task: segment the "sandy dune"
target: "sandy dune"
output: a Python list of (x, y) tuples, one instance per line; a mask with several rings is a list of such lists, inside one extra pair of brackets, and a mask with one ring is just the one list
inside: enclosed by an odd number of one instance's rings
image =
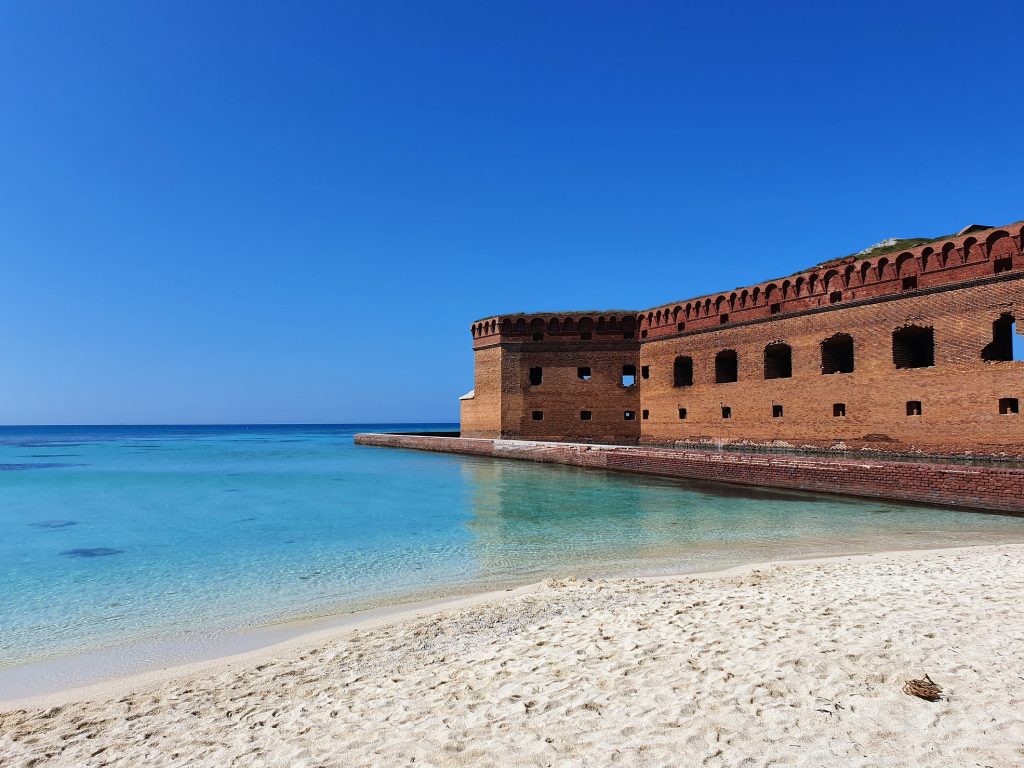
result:
[[(718, 575), (631, 580), (551, 582), (479, 604), (337, 633), (331, 639), (297, 641), (263, 654), (214, 664), (168, 679), (138, 683), (127, 696), (109, 686), (87, 700), (0, 713), (0, 764), (7, 766), (185, 766), (516, 766), (672, 765), (743, 766), (1024, 766), (1024, 545), (896, 554), (792, 564), (774, 564)], [(945, 689), (944, 699), (932, 704), (900, 692), (904, 680), (927, 674)]]

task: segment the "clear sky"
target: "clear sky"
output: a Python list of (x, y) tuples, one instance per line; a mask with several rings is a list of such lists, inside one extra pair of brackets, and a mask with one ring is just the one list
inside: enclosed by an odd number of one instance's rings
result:
[(892, 236), (941, 235), (973, 222), (999, 224), (1024, 218), (1024, 3), (1016, 2), (558, 2), (252, 2), (75, 2), (4, 0), (0, 16), (0, 423), (350, 422), (457, 419), (457, 397), (473, 386), (469, 325), (477, 317), (509, 311), (648, 306), (779, 276)]

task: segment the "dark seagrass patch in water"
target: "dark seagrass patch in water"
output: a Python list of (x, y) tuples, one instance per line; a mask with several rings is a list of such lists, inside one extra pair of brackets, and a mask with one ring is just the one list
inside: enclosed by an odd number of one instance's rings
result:
[(90, 558), (122, 554), (123, 550), (111, 548), (102, 547), (98, 548), (77, 548), (64, 551), (59, 554), (70, 557), (81, 558)]
[(83, 466), (82, 464), (66, 463), (40, 462), (36, 463), (8, 463), (0, 464), (0, 471), (22, 471), (40, 469), (48, 469), (72, 467), (79, 466)]

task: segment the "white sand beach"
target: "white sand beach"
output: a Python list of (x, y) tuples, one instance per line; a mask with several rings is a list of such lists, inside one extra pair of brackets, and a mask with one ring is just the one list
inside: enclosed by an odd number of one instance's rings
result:
[[(1024, 759), (1024, 545), (1003, 545), (940, 551), (896, 553), (746, 567), (716, 574), (592, 581), (585, 578), (544, 584), (301, 638), (259, 652), (58, 694), (36, 702), (0, 705), (0, 765), (7, 766), (785, 766), (1020, 766)], [(934, 704), (901, 692), (904, 681), (927, 674), (945, 691)]]

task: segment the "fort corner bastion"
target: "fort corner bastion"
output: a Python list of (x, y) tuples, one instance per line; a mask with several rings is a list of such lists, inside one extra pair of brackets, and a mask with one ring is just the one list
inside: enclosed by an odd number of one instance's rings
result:
[(647, 309), (497, 315), (474, 322), (470, 327), (475, 363), (474, 389), (462, 398), (460, 436), (359, 436), (359, 443), (508, 456), (639, 472), (1024, 512), (1024, 425), (1019, 408), (1024, 397), (1024, 362), (1014, 359), (1014, 336), (1024, 315), (1024, 222), (999, 227), (967, 226), (956, 235), (933, 240), (888, 241), (859, 254), (830, 261), (788, 277)]

